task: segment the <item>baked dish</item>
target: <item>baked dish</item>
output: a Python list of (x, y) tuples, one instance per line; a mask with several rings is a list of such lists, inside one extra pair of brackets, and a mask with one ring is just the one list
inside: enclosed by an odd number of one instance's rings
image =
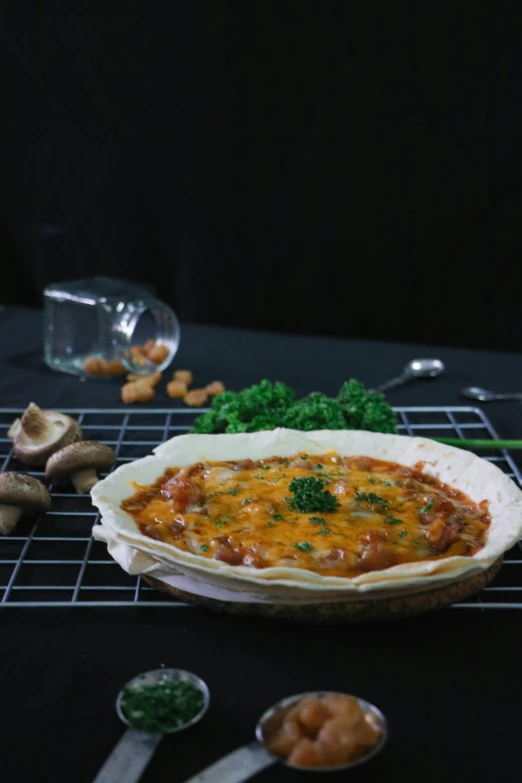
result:
[(498, 467), (467, 452), (422, 438), (356, 431), (319, 431), (307, 433), (280, 429), (272, 431), (229, 435), (190, 435), (176, 437), (157, 448), (154, 455), (123, 466), (93, 488), (93, 503), (100, 509), (108, 543), (120, 543), (149, 555), (166, 567), (195, 579), (231, 589), (272, 596), (276, 600), (313, 594), (329, 597), (379, 591), (420, 589), (487, 569), (522, 534), (522, 492)]

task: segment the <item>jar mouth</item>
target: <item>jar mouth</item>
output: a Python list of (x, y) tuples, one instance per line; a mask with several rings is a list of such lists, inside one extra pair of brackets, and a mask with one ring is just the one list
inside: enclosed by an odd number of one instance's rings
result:
[(115, 331), (115, 340), (118, 344), (122, 363), (128, 371), (138, 375), (149, 375), (155, 372), (162, 371), (171, 363), (177, 352), (180, 340), (180, 327), (177, 317), (170, 307), (155, 299), (150, 299), (128, 304), (122, 313), (120, 321)]

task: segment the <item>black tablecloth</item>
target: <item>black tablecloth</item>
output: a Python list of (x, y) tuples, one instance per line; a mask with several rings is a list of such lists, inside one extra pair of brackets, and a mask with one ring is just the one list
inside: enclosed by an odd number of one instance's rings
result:
[[(212, 708), (202, 723), (186, 733), (165, 738), (142, 781), (166, 781), (177, 783), (251, 738), (258, 715), (283, 695), (321, 688), (354, 692), (378, 704), (390, 720), (390, 740), (384, 752), (372, 762), (332, 779), (424, 781), (514, 781), (520, 779), (520, 706), (522, 702), (522, 619), (517, 612), (450, 610), (407, 620), (333, 628), (316, 628), (215, 615), (195, 608), (74, 608), (68, 609), (5, 609), (0, 615), (0, 781), (10, 783), (89, 783), (122, 731), (112, 706), (119, 685), (136, 673), (164, 664), (194, 670), (208, 682), (212, 692)], [(436, 381), (419, 382), (390, 393), (390, 402), (407, 405), (457, 404), (462, 385), (477, 384), (502, 390), (522, 389), (522, 360), (520, 356), (406, 345), (331, 340), (237, 331), (201, 326), (185, 327), (177, 365), (191, 368), (199, 382), (221, 379), (232, 389), (266, 378), (286, 380), (302, 394), (317, 388), (333, 394), (344, 379), (353, 376), (373, 385), (395, 374), (411, 358), (434, 353), (447, 363), (448, 372)], [(86, 381), (52, 372), (42, 362), (40, 312), (0, 309), (0, 406), (23, 406), (31, 399), (47, 407), (120, 407), (118, 382)], [(522, 435), (522, 408), (512, 402), (486, 407), (501, 436)], [(276, 766), (260, 774), (255, 780), (280, 782), (305, 779), (307, 775)], [(164, 407), (172, 403), (165, 398), (153, 402)]]

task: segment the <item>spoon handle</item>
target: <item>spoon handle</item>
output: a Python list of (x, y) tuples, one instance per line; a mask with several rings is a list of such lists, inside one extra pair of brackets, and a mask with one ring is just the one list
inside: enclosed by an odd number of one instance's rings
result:
[(111, 752), (95, 779), (92, 783), (137, 783), (153, 755), (163, 736), (162, 734), (152, 734), (133, 729), (128, 729)]
[(495, 397), (496, 400), (522, 400), (522, 393), (504, 393), (500, 394), (496, 394)]
[(371, 391), (378, 392), (382, 392), (394, 387), (402, 385), (411, 381), (413, 376), (408, 373), (402, 373), (402, 374), (378, 386)]
[(275, 762), (275, 758), (258, 742), (253, 742), (248, 745), (240, 748), (232, 752), (204, 770), (189, 779), (184, 783), (241, 783)]

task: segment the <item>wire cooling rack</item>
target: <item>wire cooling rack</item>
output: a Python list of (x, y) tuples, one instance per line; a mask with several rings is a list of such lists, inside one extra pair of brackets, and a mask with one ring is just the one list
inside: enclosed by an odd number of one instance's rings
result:
[[(90, 496), (53, 488), (51, 510), (36, 519), (22, 518), (13, 535), (0, 538), (0, 605), (4, 607), (79, 606), (132, 606), (138, 605), (182, 607), (186, 605), (156, 591), (137, 578), (129, 576), (108, 555), (104, 544), (93, 540), (91, 532), (99, 514), (90, 501)], [(147, 455), (158, 444), (171, 437), (188, 431), (195, 416), (205, 411), (198, 409), (178, 408), (141, 410), (134, 409), (67, 409), (62, 411), (78, 420), (86, 438), (99, 440), (113, 447), (117, 456), (116, 466)], [(472, 407), (398, 407), (399, 429), (403, 433), (428, 437), (498, 438), (496, 431), (482, 411)], [(462, 609), (522, 609), (522, 542), (506, 553), (503, 567), (493, 583), (468, 602), (454, 605)], [(23, 413), (22, 409), (0, 408), (0, 470), (22, 472), (41, 478), (45, 475), (40, 471), (28, 471), (13, 455), (7, 432), (13, 420)], [(522, 487), (522, 471), (509, 451), (493, 449), (479, 453), (482, 457), (496, 464)]]

